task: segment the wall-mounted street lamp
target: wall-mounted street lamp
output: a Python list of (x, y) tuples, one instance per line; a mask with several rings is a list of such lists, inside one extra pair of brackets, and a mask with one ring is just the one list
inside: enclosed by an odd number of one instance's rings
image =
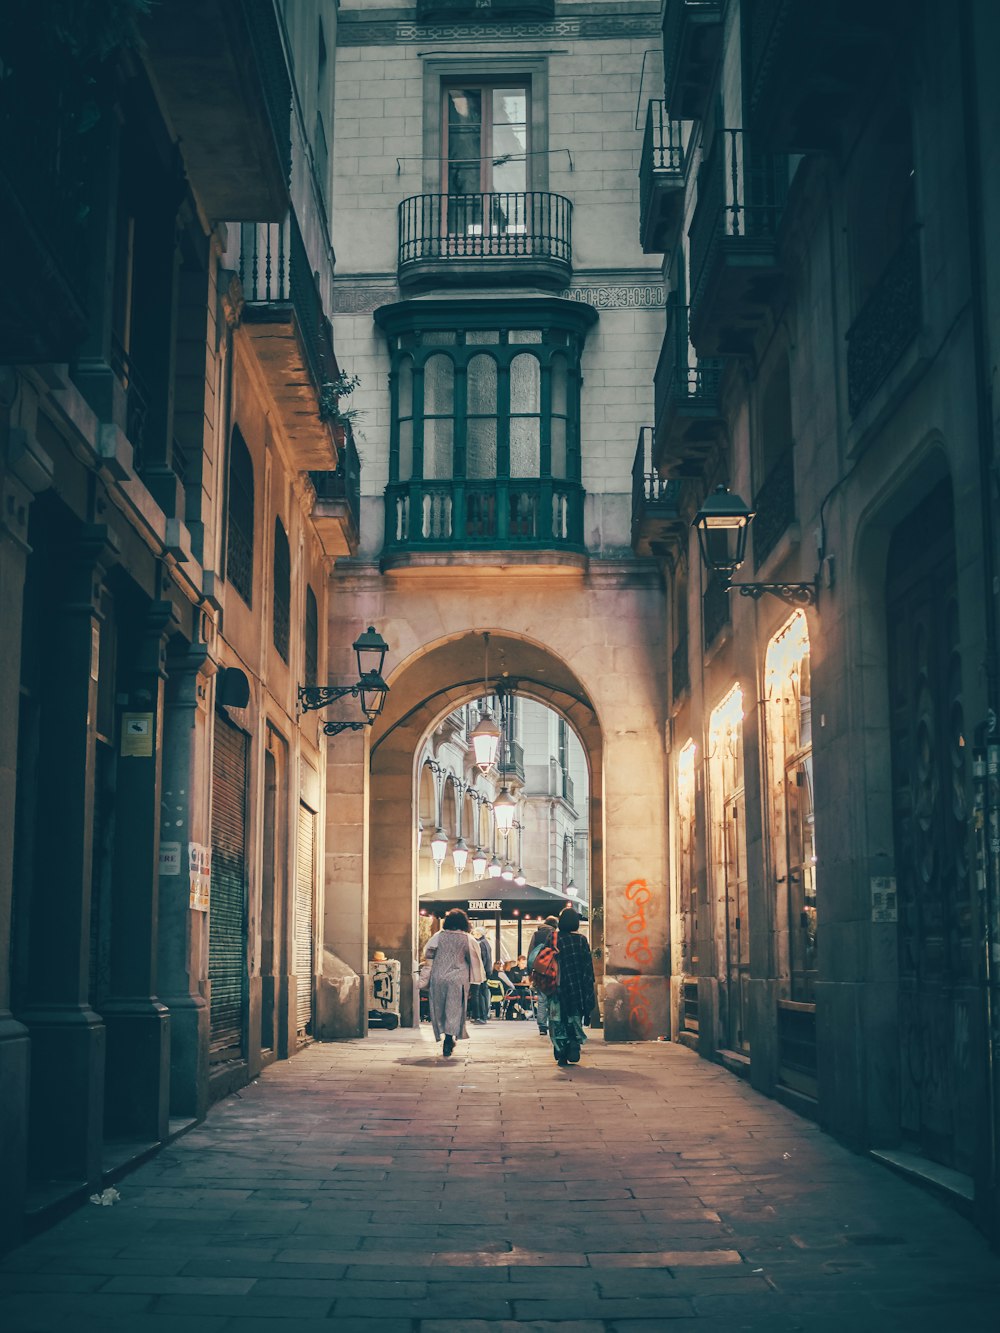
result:
[(481, 847), (477, 846), (472, 857), (472, 868), (474, 878), (479, 879), (484, 877), (488, 863), (488, 859), (485, 853)]
[(460, 879), (465, 869), (469, 855), (469, 849), (463, 837), (459, 836), (456, 839), (452, 847), (452, 856), (456, 874)]
[(695, 517), (693, 524), (697, 531), (702, 561), (707, 569), (716, 575), (724, 588), (758, 600), (765, 593), (770, 593), (795, 606), (811, 606), (816, 604), (819, 587), (818, 577), (811, 582), (754, 582), (732, 583), (732, 578), (745, 560), (748, 528), (755, 515), (740, 497), (724, 485), (720, 485), (703, 503)]
[(448, 844), (448, 839), (447, 835), (442, 828), (438, 827), (435, 832), (430, 842), (430, 849), (434, 863), (439, 866), (443, 864), (447, 852)]
[(323, 727), (324, 733), (330, 737), (346, 730), (360, 730), (373, 724), (382, 711), (389, 688), (381, 674), (388, 646), (372, 625), (352, 644), (357, 659), (359, 678), (355, 684), (348, 686), (321, 686), (317, 685), (299, 686), (298, 699), (300, 709), (305, 712), (324, 708), (339, 699), (348, 696), (359, 698), (364, 720), (326, 722)]

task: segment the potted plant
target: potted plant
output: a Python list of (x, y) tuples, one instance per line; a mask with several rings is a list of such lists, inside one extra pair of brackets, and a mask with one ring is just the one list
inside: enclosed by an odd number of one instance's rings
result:
[(358, 409), (341, 406), (341, 399), (348, 397), (360, 384), (360, 377), (340, 371), (336, 379), (324, 381), (321, 388), (319, 412), (320, 420), (331, 424), (338, 445), (343, 445), (348, 430), (361, 416)]

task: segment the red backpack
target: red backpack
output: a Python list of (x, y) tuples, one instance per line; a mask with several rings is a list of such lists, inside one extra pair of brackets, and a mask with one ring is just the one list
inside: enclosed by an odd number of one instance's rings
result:
[(553, 932), (551, 942), (544, 944), (539, 948), (534, 960), (530, 980), (535, 989), (544, 995), (552, 995), (558, 990), (559, 978), (558, 932)]

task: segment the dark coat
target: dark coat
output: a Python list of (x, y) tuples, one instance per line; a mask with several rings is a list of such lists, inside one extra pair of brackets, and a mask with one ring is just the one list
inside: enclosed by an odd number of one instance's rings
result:
[(484, 966), (486, 977), (489, 978), (493, 968), (493, 960), (492, 949), (489, 941), (485, 934), (476, 942), (478, 943)]
[(565, 933), (559, 930), (557, 942), (559, 957), (559, 1001), (564, 1017), (578, 1015), (585, 1019), (589, 1017), (595, 1006), (595, 981), (589, 941), (577, 932)]

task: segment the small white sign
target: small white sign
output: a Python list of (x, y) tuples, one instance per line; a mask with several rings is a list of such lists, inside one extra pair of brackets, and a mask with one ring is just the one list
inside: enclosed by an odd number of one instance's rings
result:
[(181, 844), (177, 842), (161, 842), (159, 852), (159, 871), (161, 876), (178, 876), (181, 872)]
[(883, 876), (879, 877), (871, 877), (870, 883), (871, 887), (872, 921), (882, 923), (895, 923), (898, 919), (896, 884), (895, 877)]

